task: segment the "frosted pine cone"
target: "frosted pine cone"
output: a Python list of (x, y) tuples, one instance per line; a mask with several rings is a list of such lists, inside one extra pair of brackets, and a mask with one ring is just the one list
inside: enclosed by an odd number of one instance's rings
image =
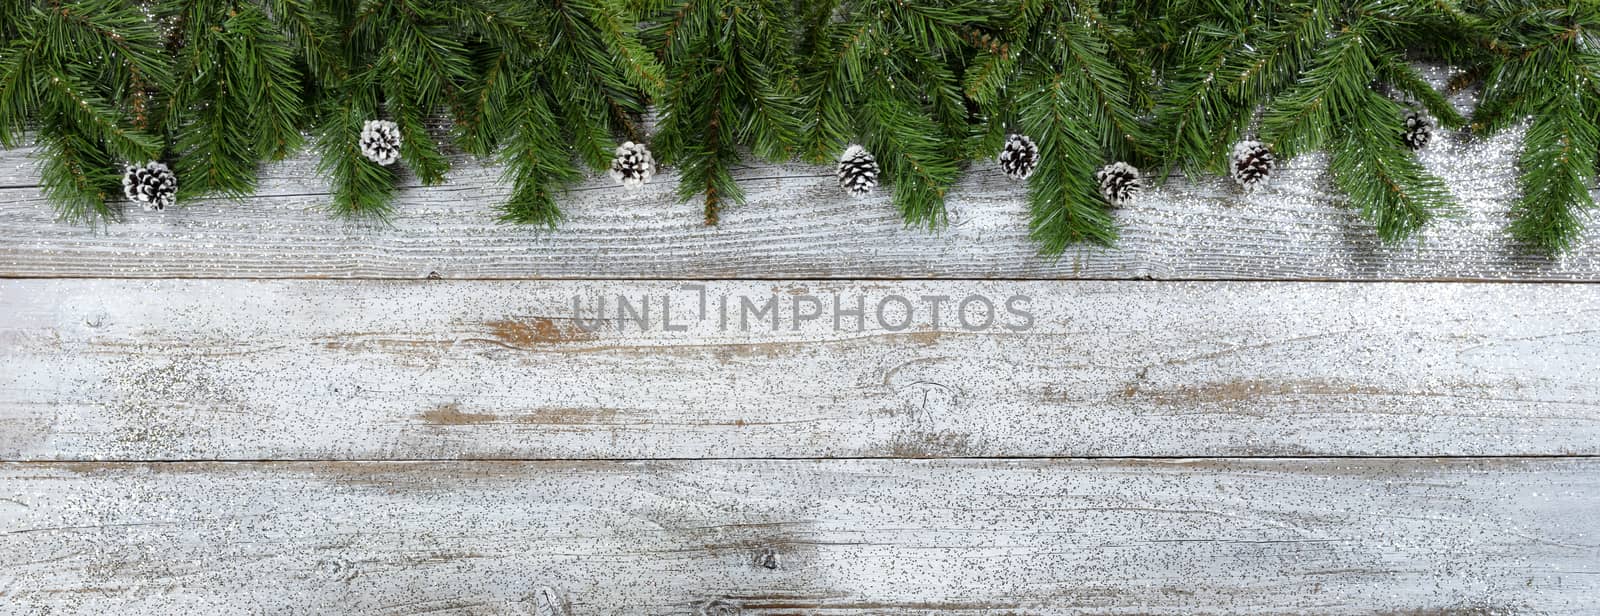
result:
[(1039, 150), (1036, 144), (1030, 137), (1020, 134), (1012, 134), (1007, 137), (1006, 143), (997, 159), (1002, 171), (1008, 176), (1017, 180), (1027, 179), (1037, 167), (1039, 160)]
[(125, 195), (130, 200), (140, 203), (144, 211), (162, 210), (175, 204), (176, 176), (165, 163), (151, 161), (142, 165), (130, 165), (126, 167), (122, 183)]
[(852, 196), (860, 197), (868, 194), (876, 187), (879, 171), (879, 167), (874, 157), (863, 146), (851, 144), (845, 151), (839, 160), (837, 171), (839, 186)]
[(1275, 159), (1269, 148), (1258, 141), (1243, 141), (1235, 145), (1232, 155), (1233, 178), (1248, 192), (1264, 186), (1269, 180), (1275, 165)]
[(1096, 179), (1101, 193), (1108, 203), (1115, 207), (1122, 207), (1138, 195), (1142, 187), (1139, 170), (1131, 165), (1119, 161), (1105, 166), (1096, 173)]
[(629, 189), (636, 189), (649, 182), (656, 171), (652, 154), (644, 144), (628, 141), (617, 147), (608, 173), (615, 181)]
[(1405, 131), (1403, 135), (1403, 140), (1410, 149), (1414, 151), (1425, 149), (1431, 140), (1431, 125), (1426, 118), (1414, 112), (1409, 112), (1405, 119)]
[(402, 141), (399, 129), (395, 122), (384, 120), (369, 120), (364, 123), (360, 136), (359, 143), (362, 154), (368, 159), (380, 165), (387, 166), (393, 164), (398, 160)]

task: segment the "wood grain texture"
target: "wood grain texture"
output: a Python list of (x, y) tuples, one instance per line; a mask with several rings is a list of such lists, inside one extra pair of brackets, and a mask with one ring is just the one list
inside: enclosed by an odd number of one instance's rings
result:
[[(673, 282), (252, 281), (0, 280), (0, 456), (10, 460), (408, 459), (569, 459), (783, 457), (1600, 455), (1600, 329), (1600, 292), (1586, 284), (959, 282), (720, 282), (707, 286), (708, 319), (697, 320), (700, 292)], [(989, 330), (964, 330), (955, 304), (968, 296), (991, 297), (1001, 316)], [(608, 301), (608, 321), (591, 333), (572, 319), (575, 297), (588, 315), (600, 297)], [(651, 311), (648, 331), (615, 313), (618, 294)], [(862, 330), (846, 315), (834, 330), (833, 301), (867, 307)], [(778, 328), (741, 310), (742, 300), (759, 309), (777, 297)], [(1011, 296), (1027, 296), (1032, 329), (1002, 307)], [(926, 296), (950, 296), (936, 329)], [(794, 327), (793, 311), (812, 312), (807, 296), (817, 298), (820, 316)], [(891, 294), (913, 301), (913, 320), (903, 321)], [(664, 303), (685, 331), (663, 330)], [(974, 302), (966, 321), (981, 324), (983, 308)], [(719, 304), (727, 298), (729, 328), (722, 331)], [(881, 325), (874, 307), (889, 306)]]
[(542, 585), (555, 589), (576, 615), (689, 614), (711, 600), (753, 614), (856, 614), (999, 613), (1593, 614), (1600, 605), (1600, 461), (1551, 459), (1409, 460), (1065, 461), (755, 461), (472, 463), (10, 463), (0, 471), (0, 614), (530, 614), (529, 595)]
[(669, 171), (639, 194), (629, 194), (600, 177), (584, 183), (562, 200), (569, 219), (556, 231), (499, 224), (496, 204), (507, 195), (496, 170), (460, 159), (448, 185), (423, 188), (408, 180), (390, 225), (336, 220), (326, 212), (328, 187), (308, 155), (268, 168), (258, 194), (241, 202), (205, 201), (164, 213), (128, 212), (127, 222), (94, 228), (58, 222), (40, 193), (27, 149), (0, 154), (0, 276), (20, 277), (639, 278), (899, 278), (1481, 280), (1600, 280), (1600, 229), (1592, 229), (1573, 252), (1557, 260), (1523, 252), (1506, 240), (1507, 215), (1515, 195), (1516, 134), (1481, 142), (1443, 132), (1421, 159), (1461, 197), (1462, 210), (1404, 246), (1384, 246), (1368, 225), (1334, 195), (1318, 154), (1288, 162), (1270, 190), (1244, 197), (1227, 179), (1173, 180), (1116, 215), (1123, 232), (1118, 249), (1072, 249), (1058, 261), (1039, 257), (1029, 239), (1024, 186), (1006, 179), (988, 163), (976, 163), (949, 197), (952, 225), (935, 234), (904, 227), (885, 193), (862, 201), (843, 197), (826, 167), (795, 165), (751, 167), (737, 172), (749, 203), (725, 210), (721, 228), (704, 228), (698, 204), (680, 204), (671, 195), (677, 176)]

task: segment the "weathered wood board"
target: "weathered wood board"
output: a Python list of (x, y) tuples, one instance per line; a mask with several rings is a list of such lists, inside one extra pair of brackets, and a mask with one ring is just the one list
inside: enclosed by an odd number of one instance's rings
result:
[(1123, 235), (1117, 249), (1073, 249), (1057, 261), (1039, 257), (1029, 239), (1025, 187), (976, 162), (948, 199), (952, 223), (937, 234), (904, 227), (885, 193), (863, 201), (842, 197), (830, 170), (820, 166), (759, 166), (738, 172), (749, 203), (725, 211), (721, 228), (704, 228), (697, 203), (681, 204), (671, 194), (677, 175), (668, 171), (639, 194), (630, 194), (600, 178), (584, 183), (562, 201), (569, 219), (556, 231), (499, 224), (495, 205), (507, 194), (496, 169), (461, 160), (448, 185), (424, 188), (408, 182), (389, 225), (336, 220), (327, 214), (328, 188), (309, 155), (269, 168), (257, 195), (239, 202), (205, 201), (163, 213), (128, 212), (127, 222), (94, 228), (58, 222), (40, 193), (28, 150), (0, 151), (0, 276), (446, 278), (1020, 278), (1076, 279), (1600, 280), (1600, 228), (1593, 227), (1571, 254), (1555, 259), (1520, 251), (1504, 235), (1515, 191), (1516, 134), (1478, 142), (1457, 134), (1443, 134), (1421, 158), (1460, 197), (1462, 210), (1405, 246), (1385, 246), (1330, 187), (1320, 155), (1289, 161), (1268, 191), (1244, 197), (1226, 180), (1213, 178), (1191, 183), (1176, 178), (1116, 215)]
[[(1600, 288), (1587, 284), (954, 282), (711, 282), (702, 291), (678, 282), (248, 281), (0, 280), (0, 457), (13, 460), (408, 459), (595, 459), (775, 457), (1600, 455), (1600, 328)], [(587, 320), (598, 301), (607, 301), (607, 319), (591, 332), (573, 317), (575, 299)], [(617, 296), (652, 315), (646, 325), (618, 316)], [(985, 330), (983, 305), (967, 297), (988, 297), (999, 317)], [(947, 296), (938, 328), (932, 321), (931, 296)], [(833, 313), (835, 304), (865, 308), (862, 318)]]
[[(203, 201), (97, 228), (55, 221), (26, 148), (0, 155), (0, 616), (60, 614), (533, 614), (535, 589), (550, 587), (575, 616), (653, 614), (761, 615), (1062, 614), (1600, 614), (1600, 285), (1600, 227), (1561, 259), (1528, 254), (1506, 240), (1519, 134), (1479, 141), (1443, 131), (1421, 160), (1459, 196), (1463, 208), (1410, 244), (1385, 247), (1331, 189), (1321, 155), (1287, 162), (1267, 192), (1241, 196), (1225, 179), (1171, 180), (1120, 212), (1120, 246), (1041, 259), (1028, 239), (1024, 188), (977, 162), (950, 196), (951, 226), (933, 233), (904, 227), (884, 194), (857, 201), (840, 196), (829, 168), (794, 164), (739, 169), (750, 200), (707, 229), (696, 204), (675, 201), (671, 169), (638, 194), (591, 178), (562, 199), (569, 220), (557, 231), (498, 224), (499, 171), (459, 157), (449, 184), (425, 188), (406, 177), (388, 224), (331, 219), (327, 184), (309, 153), (266, 169), (258, 193), (239, 202)], [(968, 328), (990, 312), (960, 310), (969, 296), (990, 301), (995, 323)], [(1451, 70), (1424, 67), (1436, 84)]]
[(1033, 460), (336, 463), (0, 463), (0, 614), (527, 614), (526, 595), (545, 585), (563, 593), (575, 614), (687, 614), (716, 599), (754, 614), (1097, 613), (1494, 614), (1592, 614), (1600, 610), (1600, 461), (1546, 459), (1262, 460), (1221, 461)]

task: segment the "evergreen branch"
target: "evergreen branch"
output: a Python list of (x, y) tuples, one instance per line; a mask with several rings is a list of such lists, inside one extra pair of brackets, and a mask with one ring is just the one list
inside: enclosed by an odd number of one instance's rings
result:
[(910, 58), (915, 73), (910, 75), (901, 74), (897, 79), (897, 83), (906, 83), (920, 86), (920, 92), (914, 100), (927, 110), (933, 120), (937, 122), (938, 133), (952, 164), (967, 157), (967, 141), (973, 130), (970, 124), (967, 102), (962, 93), (960, 80), (951, 67), (937, 59), (918, 54)]
[(658, 40), (668, 79), (656, 142), (661, 160), (677, 164), (681, 172), (677, 195), (685, 200), (704, 194), (707, 224), (717, 224), (724, 201), (742, 202), (743, 195), (732, 178), (730, 167), (740, 159), (736, 147), (747, 143), (756, 155), (771, 160), (788, 157), (801, 131), (799, 105), (784, 44), (797, 38), (785, 28), (792, 27), (788, 5), (768, 0), (685, 0), (660, 19), (649, 34)]
[(1529, 128), (1519, 161), (1521, 196), (1512, 209), (1510, 231), (1514, 237), (1540, 251), (1558, 253), (1569, 249), (1582, 232), (1586, 213), (1596, 208), (1590, 190), (1595, 180), (1595, 162), (1600, 159), (1600, 132), (1593, 111), (1585, 111), (1579, 97), (1569, 92), (1553, 93)]
[[(1491, 75), (1490, 80), (1485, 86), (1478, 104), (1473, 111), (1469, 124), (1474, 132), (1485, 136), (1499, 133), (1515, 125), (1534, 111), (1541, 97), (1525, 91), (1522, 87), (1509, 83), (1498, 75)], [(1515, 67), (1501, 64), (1496, 72), (1507, 71), (1516, 71)]]
[(466, 152), (479, 157), (487, 157), (497, 149), (501, 135), (510, 123), (507, 110), (512, 108), (508, 102), (512, 94), (511, 85), (515, 78), (510, 73), (509, 65), (513, 60), (512, 52), (505, 49), (494, 49), (487, 52), (488, 58), (481, 63), (480, 76), (466, 87), (464, 100), (469, 101), (466, 109), (456, 115), (454, 126), (456, 141)]
[(180, 128), (176, 147), (180, 154), (175, 169), (182, 181), (179, 187), (181, 200), (207, 194), (221, 194), (236, 198), (247, 196), (255, 187), (254, 164), (255, 160), (252, 135), (237, 124), (238, 118), (249, 118), (250, 107), (236, 92), (220, 93), (199, 105), (191, 121)]
[(858, 88), (846, 89), (847, 85), (861, 85), (867, 77), (863, 56), (868, 53), (867, 39), (872, 29), (869, 23), (833, 24), (831, 13), (819, 16), (828, 21), (811, 26), (818, 33), (811, 35), (816, 47), (808, 61), (803, 79), (805, 96), (803, 103), (809, 123), (805, 130), (805, 146), (801, 149), (807, 159), (815, 163), (827, 162), (837, 155), (841, 143), (850, 140), (855, 121), (847, 110), (860, 92)]
[(109, 103), (95, 94), (95, 88), (77, 77), (55, 68), (43, 68), (34, 87), (55, 97), (50, 104), (56, 111), (58, 120), (69, 120), (74, 128), (105, 144), (108, 151), (121, 159), (135, 161), (158, 159), (163, 146), (157, 140), (127, 125), (120, 112)]
[(443, 183), (451, 163), (444, 155), (426, 123), (431, 108), (420, 103), (413, 93), (400, 84), (390, 84), (386, 99), (389, 103), (393, 120), (398, 126), (401, 136), (400, 157), (425, 185), (435, 185)]
[(1423, 106), (1443, 126), (1450, 128), (1459, 128), (1466, 124), (1466, 120), (1450, 101), (1430, 84), (1426, 80), (1414, 67), (1396, 58), (1388, 56), (1378, 56), (1378, 67), (1386, 82), (1411, 97)]
[(333, 35), (325, 34), (337, 30), (331, 23), (331, 17), (314, 9), (314, 0), (262, 0), (272, 20), (284, 33), (285, 38), (300, 48), (299, 58), (304, 61), (310, 73), (319, 83), (335, 86), (349, 75), (350, 71), (339, 54), (339, 47)]
[(1241, 64), (1228, 66), (1227, 73), (1237, 71), (1237, 75), (1230, 78), (1227, 86), (1234, 96), (1249, 100), (1270, 97), (1294, 83), (1309, 62), (1314, 59), (1318, 43), (1322, 42), (1333, 29), (1333, 18), (1342, 12), (1337, 0), (1306, 0), (1290, 3), (1285, 9), (1290, 12), (1290, 16), (1279, 19), (1275, 27), (1261, 35), (1261, 40), (1240, 57), (1246, 60)]
[(1195, 51), (1169, 81), (1173, 85), (1158, 99), (1156, 124), (1163, 137), (1165, 158), (1169, 168), (1158, 175), (1165, 176), (1173, 165), (1191, 174), (1210, 169), (1219, 169), (1226, 155), (1215, 143), (1235, 141), (1241, 133), (1245, 118), (1252, 110), (1229, 95), (1218, 76), (1234, 54), (1245, 45), (1245, 32), (1222, 31), (1208, 27), (1195, 34), (1189, 47)]
[(616, 66), (622, 69), (625, 83), (642, 90), (649, 95), (657, 96), (666, 89), (664, 69), (656, 59), (639, 39), (637, 29), (628, 18), (630, 13), (619, 0), (594, 0), (593, 4), (587, 3), (578, 4), (597, 31), (604, 45), (595, 47), (596, 51), (603, 49), (609, 52), (612, 61), (599, 66)]
[(1318, 149), (1327, 144), (1341, 117), (1347, 117), (1359, 111), (1369, 92), (1368, 86), (1375, 72), (1363, 32), (1347, 29), (1327, 41), (1325, 46), (1318, 54), (1314, 65), (1293, 89), (1273, 102), (1263, 120), (1263, 131), (1279, 156), (1284, 159), (1292, 158), (1302, 152)]
[(62, 218), (71, 221), (92, 223), (98, 220), (115, 220), (120, 214), (108, 204), (108, 199), (119, 191), (120, 174), (113, 155), (98, 142), (85, 138), (82, 132), (75, 130), (74, 120), (66, 115), (52, 114), (40, 126), (37, 136), (42, 162), (40, 168), (41, 188)]
[(301, 147), (303, 140), (299, 128), (302, 118), (301, 76), (288, 40), (273, 29), (265, 14), (255, 5), (244, 5), (224, 26), (224, 31), (233, 35), (224, 38), (223, 43), (230, 53), (233, 73), (246, 76), (239, 85), (249, 98), (254, 134), (253, 154), (259, 159), (280, 160)]
[(31, 40), (19, 38), (8, 43), (0, 54), (0, 146), (11, 148), (21, 145), (18, 137), (27, 126), (30, 116), (36, 113), (40, 103), (38, 90), (34, 87), (35, 83), (28, 73), (38, 62), (38, 51), (43, 42), (36, 38)]
[(1028, 182), (1028, 197), (1031, 216), (1030, 237), (1040, 244), (1042, 255), (1059, 255), (1070, 245), (1080, 243), (1108, 246), (1114, 242), (1117, 232), (1093, 179), (1093, 174), (1102, 157), (1098, 154), (1099, 144), (1092, 136), (1098, 131), (1083, 123), (1093, 112), (1078, 106), (1086, 98), (1064, 74), (1036, 71), (1024, 75), (1022, 91), (1018, 98), (1023, 129), (1029, 134), (1039, 136), (1040, 162)]
[(863, 122), (863, 145), (875, 155), (882, 169), (882, 174), (893, 188), (893, 200), (907, 224), (934, 228), (945, 223), (944, 194), (956, 180), (959, 169), (956, 162), (950, 155), (946, 141), (940, 138), (941, 130), (933, 121), (909, 103), (885, 88), (878, 88), (861, 107)]
[(1085, 90), (1092, 94), (1094, 105), (1093, 115), (1102, 128), (1101, 143), (1119, 158), (1140, 151), (1144, 131), (1134, 116), (1127, 98), (1128, 85), (1124, 80), (1124, 75), (1114, 67), (1108, 57), (1106, 43), (1096, 40), (1077, 22), (1068, 22), (1061, 33), (1065, 58), (1080, 77)]
[(160, 51), (159, 38), (145, 16), (135, 7), (117, 0), (81, 0), (76, 2), (53, 3), (44, 13), (50, 16), (39, 35), (74, 44), (69, 52), (80, 60), (92, 60), (88, 65), (121, 70), (127, 73), (112, 75), (116, 83), (143, 82), (151, 87), (165, 89), (169, 83), (168, 60)]
[[(619, 108), (642, 113), (642, 105), (635, 96), (637, 79), (641, 77), (633, 71), (657, 72), (660, 67), (645, 53), (646, 67), (630, 66), (618, 56), (631, 53), (617, 48), (620, 43), (609, 36), (597, 21), (611, 19), (600, 6), (560, 2), (549, 22), (549, 38), (553, 41), (546, 62), (560, 70), (543, 82), (558, 92), (559, 113), (566, 121), (569, 135), (580, 159), (596, 170), (609, 166), (616, 144), (614, 136), (620, 126), (613, 124), (611, 110)], [(617, 36), (628, 36), (619, 29)], [(652, 89), (660, 84), (646, 84)], [(641, 58), (635, 53), (635, 62)]]
[(568, 141), (581, 160), (592, 169), (601, 170), (608, 168), (615, 151), (616, 141), (607, 106), (608, 100), (598, 93), (591, 93), (592, 96), (570, 99), (559, 108), (567, 129)]
[(240, 199), (255, 190), (258, 161), (282, 158), (302, 145), (298, 127), (302, 98), (292, 50), (257, 6), (245, 6), (223, 12), (217, 3), (190, 0), (181, 9), (179, 80), (172, 92), (167, 119), (171, 133), (175, 131), (180, 200), (213, 193)]
[(563, 218), (555, 198), (571, 183), (581, 177), (568, 152), (562, 145), (562, 129), (544, 94), (531, 89), (532, 84), (525, 81), (522, 88), (533, 93), (522, 100), (513, 119), (515, 127), (500, 155), (501, 161), (506, 165), (505, 176), (513, 186), (511, 196), (503, 206), (502, 221), (523, 224), (537, 224), (552, 227)]
[[(1343, 130), (1330, 143), (1332, 151), (1329, 163), (1336, 184), (1375, 226), (1379, 237), (1388, 242), (1397, 242), (1412, 236), (1441, 212), (1453, 208), (1453, 200), (1443, 183), (1424, 169), (1389, 130), (1375, 130)], [(1384, 129), (1399, 127), (1383, 124)]]
[[(1143, 54), (1131, 41), (1131, 33), (1122, 24), (1111, 21), (1091, 0), (1072, 0), (1071, 13), (1079, 19), (1075, 29), (1088, 36), (1103, 48), (1098, 53), (1107, 63), (1116, 67), (1122, 74), (1119, 81), (1143, 87), (1151, 71), (1150, 65), (1142, 59)], [(1128, 103), (1142, 109), (1147, 108), (1154, 103), (1148, 87), (1124, 88), (1124, 98), (1129, 98)], [(1132, 141), (1136, 146), (1143, 143), (1143, 138)], [(1124, 132), (1131, 137), (1138, 132)], [(1079, 41), (1080, 46), (1087, 41)]]
[(358, 143), (363, 123), (371, 118), (376, 105), (370, 94), (370, 84), (351, 83), (340, 100), (331, 101), (332, 108), (322, 114), (317, 145), (320, 152), (319, 172), (331, 179), (333, 190), (332, 209), (341, 216), (368, 216), (386, 220), (391, 210), (392, 204), (394, 174), (387, 168), (364, 158)]
[(964, 94), (980, 106), (990, 107), (999, 103), (998, 98), (1008, 79), (1016, 69), (1016, 61), (1008, 47), (997, 51), (985, 51), (980, 53), (966, 73)]

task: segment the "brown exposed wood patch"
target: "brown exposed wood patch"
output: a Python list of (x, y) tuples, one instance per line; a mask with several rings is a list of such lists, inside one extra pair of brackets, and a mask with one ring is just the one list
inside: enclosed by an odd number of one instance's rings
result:
[(420, 414), (419, 418), (431, 425), (448, 426), (474, 425), (495, 422), (500, 418), (496, 415), (462, 412), (458, 403), (448, 403), (439, 405)]
[(614, 422), (620, 412), (616, 409), (610, 408), (572, 408), (542, 408), (533, 410), (529, 416), (516, 418), (518, 423), (529, 424), (564, 425), (606, 424)]
[(541, 317), (525, 320), (498, 320), (485, 323), (496, 340), (511, 346), (527, 347), (545, 344), (554, 344), (595, 340), (594, 334), (578, 327), (570, 321), (557, 321), (550, 318)]
[(1128, 397), (1140, 396), (1166, 405), (1192, 405), (1196, 404), (1242, 402), (1264, 397), (1283, 396), (1383, 395), (1407, 395), (1407, 393), (1354, 383), (1322, 379), (1278, 380), (1264, 380), (1253, 379), (1196, 384), (1157, 390), (1143, 390), (1131, 384), (1123, 393)]

